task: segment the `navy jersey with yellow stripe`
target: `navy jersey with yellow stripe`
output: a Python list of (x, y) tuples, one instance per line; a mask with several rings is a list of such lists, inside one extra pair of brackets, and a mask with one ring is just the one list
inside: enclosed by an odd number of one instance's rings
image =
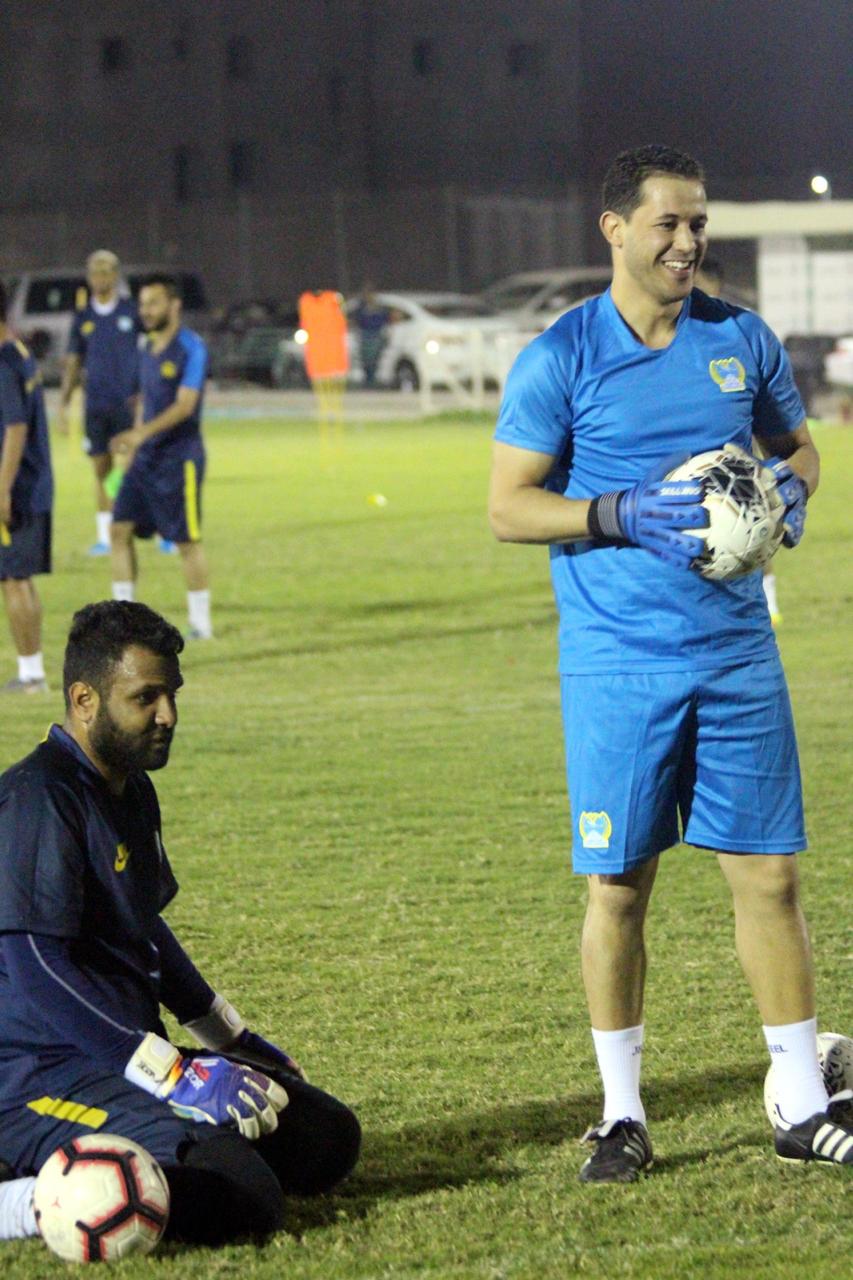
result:
[(204, 387), (208, 366), (208, 353), (204, 341), (192, 330), (181, 327), (166, 347), (155, 352), (148, 341), (140, 353), (140, 389), (143, 400), (143, 421), (148, 422), (169, 408), (175, 401), (180, 387), (187, 387), (199, 393), (198, 401), (191, 415), (172, 428), (155, 434), (140, 447), (137, 457), (152, 459), (166, 453), (174, 457), (196, 457), (198, 449)]
[(25, 447), (16, 478), (12, 488), (12, 519), (50, 512), (53, 498), (53, 486), (47, 418), (40, 375), (33, 357), (23, 343), (15, 339), (0, 344), (0, 451), (7, 426), (24, 423), (27, 428)]
[[(155, 790), (146, 773), (131, 774), (120, 797), (112, 793), (101, 775), (74, 741), (55, 724), (42, 745), (0, 777), (0, 933), (26, 933), (69, 940), (72, 960), (111, 1010), (119, 1011), (128, 1027), (144, 1028), (159, 1025), (161, 983), (159, 951), (152, 941), (160, 912), (178, 890), (161, 839), (160, 812)], [(63, 1050), (36, 1007), (14, 990), (0, 954), (0, 1062), (10, 1069), (16, 1056)]]
[(134, 299), (121, 297), (109, 311), (97, 310), (91, 301), (74, 314), (68, 348), (70, 353), (79, 356), (86, 372), (86, 402), (88, 410), (107, 411), (125, 406), (129, 398), (136, 394), (138, 383), (138, 341), (141, 328)]

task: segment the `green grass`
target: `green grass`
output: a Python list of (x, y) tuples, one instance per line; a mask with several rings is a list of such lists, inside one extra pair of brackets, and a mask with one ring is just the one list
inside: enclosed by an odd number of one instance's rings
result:
[[(585, 889), (567, 870), (568, 831), (555, 665), (555, 627), (544, 551), (494, 543), (484, 518), (490, 423), (470, 418), (354, 428), (333, 467), (321, 467), (315, 431), (307, 422), (213, 422), (205, 530), (214, 576), (215, 643), (187, 649), (179, 731), (169, 768), (156, 779), (165, 814), (164, 839), (183, 889), (168, 916), (207, 976), (263, 1031), (292, 1049), (315, 1080), (355, 1105), (366, 1133), (362, 1164), (336, 1196), (289, 1205), (287, 1231), (265, 1246), (161, 1252), (115, 1267), (122, 1276), (341, 1278), (452, 1277), (838, 1277), (853, 1243), (844, 1209), (852, 1184), (840, 1169), (791, 1170), (775, 1162), (761, 1100), (765, 1061), (760, 1027), (734, 956), (730, 905), (713, 857), (682, 848), (665, 856), (651, 912), (645, 1091), (657, 1156), (655, 1174), (638, 1187), (588, 1189), (577, 1184), (580, 1133), (599, 1115), (599, 1096), (576, 956)], [(844, 648), (852, 570), (843, 550), (853, 434), (818, 428), (825, 478), (801, 549), (778, 557), (782, 647), (798, 719), (812, 848), (803, 860), (804, 896), (817, 952), (822, 1028), (851, 1032), (849, 897), (849, 649)], [(72, 609), (109, 594), (108, 567), (81, 554), (93, 533), (88, 463), (57, 444), (56, 567), (42, 583), (49, 676), (58, 688), (61, 649)], [(143, 546), (141, 596), (184, 625), (184, 598), (176, 561)], [(4, 706), (2, 767), (32, 748), (61, 699)], [(27, 1242), (2, 1251), (13, 1280), (33, 1280), (62, 1271), (38, 1243)]]

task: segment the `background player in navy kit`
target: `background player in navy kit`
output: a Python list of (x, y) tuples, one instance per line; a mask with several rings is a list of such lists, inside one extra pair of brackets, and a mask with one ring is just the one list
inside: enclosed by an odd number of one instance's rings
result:
[(785, 503), (786, 543), (793, 546), (802, 535), (806, 497), (818, 484), (818, 459), (784, 350), (759, 317), (693, 289), (705, 247), (706, 206), (703, 174), (694, 159), (670, 148), (650, 147), (619, 155), (605, 178), (601, 229), (612, 250), (612, 288), (565, 315), (521, 353), (507, 383), (496, 432), (490, 501), (491, 526), (502, 540), (551, 544), (552, 575), (560, 614), (560, 662), (576, 871), (587, 876), (589, 899), (581, 946), (582, 970), (605, 1095), (603, 1121), (585, 1136), (595, 1147), (581, 1170), (582, 1181), (634, 1181), (652, 1162), (639, 1088), (645, 967), (644, 920), (660, 853), (678, 841), (680, 816), (685, 842), (714, 850), (734, 897), (738, 954), (758, 1004), (780, 1091), (776, 1151), (782, 1159), (853, 1161), (853, 1130), (827, 1098), (817, 1058), (813, 966), (798, 894), (797, 851), (805, 847), (800, 780), (788, 697), (758, 572), (728, 583), (709, 582), (688, 569), (702, 542), (683, 531), (705, 524), (700, 485), (659, 483), (676, 460), (732, 441), (749, 450), (753, 434), (765, 449)]
[(7, 294), (0, 283), (0, 585), (18, 659), (18, 674), (0, 688), (5, 693), (37, 693), (47, 691), (41, 646), (42, 609), (40, 599), (32, 578), (51, 571), (51, 515), (53, 489), (48, 430), (42, 388), (35, 362), (26, 347), (16, 339), (6, 325)]
[[(64, 672), (66, 715), (35, 751), (0, 777), (0, 1159), (17, 1178), (33, 1176), (58, 1144), (98, 1128), (137, 1140), (162, 1164), (172, 1191), (171, 1233), (185, 1239), (214, 1241), (282, 1226), (283, 1193), (312, 1194), (327, 1190), (350, 1172), (357, 1158), (361, 1131), (350, 1109), (305, 1081), (299, 1066), (285, 1052), (246, 1028), (236, 1010), (207, 984), (159, 913), (178, 891), (163, 845), (157, 795), (147, 773), (166, 766), (176, 725), (182, 637), (167, 621), (141, 603), (108, 601), (84, 607), (74, 617), (66, 650)], [(162, 1002), (208, 1052), (181, 1050), (169, 1043), (159, 1015)], [(35, 1231), (32, 1217), (18, 1196), (13, 1235)]]
[(85, 448), (92, 461), (95, 479), (97, 539), (90, 549), (90, 555), (108, 555), (110, 551), (110, 530), (112, 502), (103, 485), (112, 467), (110, 444), (114, 436), (132, 427), (134, 399), (137, 388), (137, 346), (140, 327), (136, 305), (132, 298), (121, 296), (119, 290), (120, 266), (118, 256), (101, 248), (87, 258), (87, 280), (91, 294), (86, 305), (76, 311), (72, 325), (63, 371), (60, 395), (60, 432), (67, 433), (66, 412), (72, 394), (85, 369)]
[(127, 468), (115, 505), (111, 532), (113, 591), (114, 599), (134, 599), (137, 570), (134, 536), (148, 537), (155, 532), (178, 545), (188, 592), (189, 637), (208, 640), (212, 635), (208, 565), (201, 539), (201, 497), (205, 468), (205, 454), (200, 425), (208, 356), (205, 344), (197, 334), (181, 325), (181, 304), (175, 282), (167, 276), (151, 278), (139, 291), (140, 317), (148, 337), (139, 357), (139, 399), (135, 426), (114, 438), (113, 447)]

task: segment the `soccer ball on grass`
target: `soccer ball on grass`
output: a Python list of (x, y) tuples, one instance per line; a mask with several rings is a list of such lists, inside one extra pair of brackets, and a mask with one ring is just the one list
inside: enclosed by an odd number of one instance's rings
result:
[(160, 1166), (144, 1148), (123, 1137), (104, 1133), (87, 1135), (65, 1143), (50, 1156), (37, 1175), (34, 1193), (34, 1208), (39, 1230), (47, 1245), (62, 1258), (75, 1262), (107, 1261), (151, 1251), (161, 1239), (169, 1217), (169, 1188)]
[(720, 581), (738, 577), (764, 566), (778, 549), (784, 534), (782, 523), (785, 506), (772, 473), (750, 454), (735, 444), (728, 443), (721, 448), (695, 455), (669, 473), (666, 479), (681, 480), (702, 479), (704, 491), (703, 504), (710, 520), (706, 528), (686, 530), (704, 541), (705, 550), (692, 566), (705, 578)]
[[(845, 1090), (853, 1090), (853, 1039), (835, 1032), (824, 1032), (817, 1035), (818, 1055), (828, 1096), (832, 1097)], [(772, 1063), (766, 1074), (764, 1088), (764, 1102), (766, 1114), (775, 1129), (780, 1117), (777, 1109), (775, 1088), (774, 1069)]]

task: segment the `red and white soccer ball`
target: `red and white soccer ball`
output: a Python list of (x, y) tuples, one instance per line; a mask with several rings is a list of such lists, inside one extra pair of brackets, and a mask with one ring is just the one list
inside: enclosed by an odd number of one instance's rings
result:
[[(818, 1055), (828, 1096), (832, 1097), (845, 1090), (853, 1090), (853, 1039), (835, 1032), (824, 1032), (817, 1035)], [(776, 1105), (774, 1070), (772, 1063), (766, 1074), (764, 1088), (764, 1101), (766, 1113), (774, 1128), (780, 1120)]]
[(708, 513), (709, 523), (706, 528), (685, 530), (704, 540), (705, 550), (693, 566), (705, 578), (721, 581), (738, 577), (762, 567), (770, 560), (780, 545), (784, 532), (782, 525), (785, 507), (772, 473), (755, 458), (737, 445), (729, 443), (718, 449), (695, 455), (668, 474), (667, 479), (680, 480), (702, 479), (705, 491), (702, 505)]
[(169, 1188), (159, 1164), (144, 1148), (125, 1138), (105, 1133), (87, 1135), (73, 1140), (54, 1151), (38, 1173), (34, 1194), (34, 1207), (39, 1230), (47, 1245), (62, 1258), (75, 1262), (109, 1261), (153, 1250), (163, 1235), (169, 1216)]

